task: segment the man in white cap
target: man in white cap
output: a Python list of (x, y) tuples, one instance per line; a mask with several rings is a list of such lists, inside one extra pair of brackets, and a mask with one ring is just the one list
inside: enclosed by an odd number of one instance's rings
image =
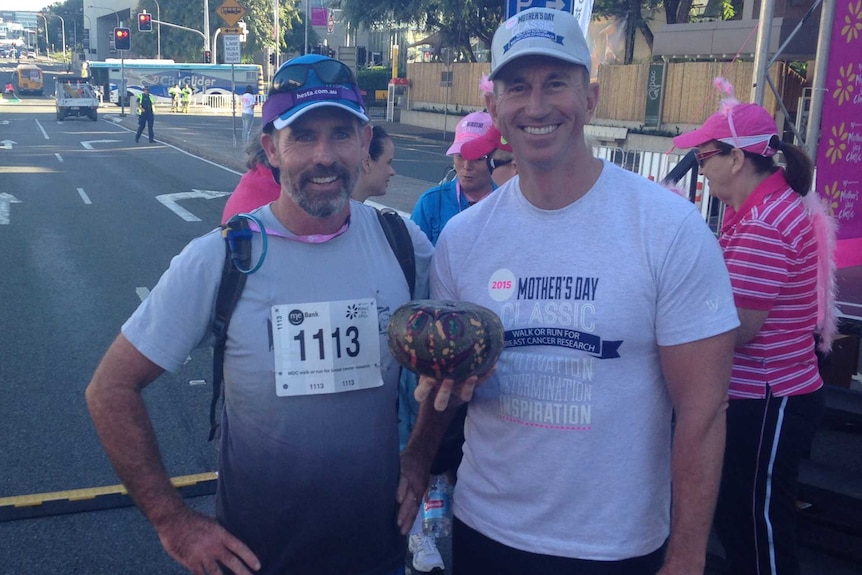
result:
[(479, 201), (491, 193), (496, 186), (492, 181), (490, 172), (484, 159), (466, 160), (461, 154), (461, 148), (467, 142), (485, 135), (492, 126), (491, 116), (485, 112), (474, 112), (461, 119), (456, 126), (454, 142), (447, 150), (447, 155), (452, 156), (456, 175), (454, 179), (424, 191), (414, 207), (411, 217), (426, 234), (432, 243), (436, 243), (439, 234), (450, 218)]
[[(276, 73), (264, 107), (262, 144), (282, 191), (277, 200), (252, 212), (252, 262), (257, 264), (247, 280), (229, 326), (224, 358), (224, 399), (215, 520), (190, 508), (175, 489), (160, 459), (154, 431), (140, 392), (166, 370), (177, 370), (195, 345), (212, 345), (211, 328), (226, 247), (218, 230), (192, 241), (173, 261), (152, 292), (127, 322), (99, 366), (87, 390), (87, 400), (95, 425), (116, 471), (174, 559), (196, 575), (223, 573), (283, 575), (289, 573), (403, 575), (405, 538), (424, 490), (424, 484), (412, 485), (399, 475), (419, 476), (408, 467), (400, 467), (396, 405), (399, 368), (388, 351), (385, 335), (390, 314), (412, 296), (374, 209), (349, 199), (367, 153), (371, 130), (356, 80), (347, 65), (328, 57), (308, 55), (286, 62)], [(427, 273), (432, 247), (419, 228), (407, 221), (415, 253), (417, 297), (427, 297)]]
[(419, 419), (403, 456), (432, 450), (455, 403), (468, 400), (464, 451), (454, 495), (453, 564), (455, 575), (547, 573), (661, 575), (703, 573), (724, 445), (726, 399), (737, 317), (728, 276), (716, 239), (690, 203), (654, 183), (593, 157), (584, 140), (584, 129), (596, 108), (600, 88), (590, 82), (590, 53), (577, 22), (571, 13), (540, 8), (525, 10), (501, 24), (492, 41), (491, 74), (495, 89), (486, 102), (496, 125), (512, 149), (520, 172), (486, 199), (449, 222), (439, 238), (432, 264), (432, 298), (473, 302), (494, 310), (504, 325), (505, 346), (495, 372), (482, 383), (421, 378), (415, 396), (422, 401)]

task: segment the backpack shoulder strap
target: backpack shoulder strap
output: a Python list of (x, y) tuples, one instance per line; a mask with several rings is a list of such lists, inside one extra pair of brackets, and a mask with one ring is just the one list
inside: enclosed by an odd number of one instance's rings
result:
[(396, 211), (389, 208), (377, 209), (379, 221), (393, 252), (401, 267), (408, 285), (411, 297), (415, 297), (416, 271), (415, 254), (412, 239), (405, 223), (402, 218)]
[(223, 379), (223, 369), (224, 353), (230, 319), (244, 288), (248, 276), (239, 269), (248, 270), (251, 259), (251, 240), (252, 234), (246, 218), (237, 218), (222, 226), (222, 235), (225, 242), (225, 256), (220, 283), (216, 298), (215, 319), (211, 328), (215, 336), (213, 355), (213, 389), (210, 410), (210, 426), (209, 441), (214, 438), (218, 427), (216, 415)]

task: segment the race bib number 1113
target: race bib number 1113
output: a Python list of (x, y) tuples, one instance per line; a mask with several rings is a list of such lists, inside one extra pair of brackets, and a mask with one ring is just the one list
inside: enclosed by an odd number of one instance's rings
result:
[(344, 392), (383, 386), (380, 366), (380, 342), (376, 301), (372, 299), (273, 306), (272, 313), (276, 392), (277, 396), (293, 396)]

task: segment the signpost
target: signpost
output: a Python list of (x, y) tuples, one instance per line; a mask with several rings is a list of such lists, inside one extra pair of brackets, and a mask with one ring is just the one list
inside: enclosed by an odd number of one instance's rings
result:
[(589, 25), (593, 9), (593, 4), (594, 0), (505, 0), (505, 16), (507, 19), (526, 9), (535, 8), (547, 8), (572, 13), (578, 21), (582, 31), (587, 39), (589, 36)]
[(243, 18), (246, 13), (246, 9), (235, 0), (225, 0), (216, 10), (216, 12), (219, 16), (229, 27), (234, 27)]
[(246, 13), (246, 9), (235, 0), (225, 0), (215, 11), (227, 26), (221, 28), (221, 33), (223, 40), (224, 62), (231, 65), (231, 88), (233, 127), (233, 147), (237, 147), (236, 122), (236, 88), (234, 70), (234, 65), (241, 63), (241, 42), (240, 37), (243, 33), (243, 29), (237, 25)]
[(651, 128), (659, 128), (661, 123), (661, 108), (663, 92), (664, 62), (658, 62), (649, 64), (648, 76), (646, 90), (645, 119), (644, 126)]
[(229, 64), (241, 64), (241, 49), (240, 36), (236, 34), (232, 34), (223, 36), (224, 63)]
[(509, 18), (522, 11), (531, 8), (546, 8), (555, 9), (568, 12), (573, 14), (573, 0), (506, 0), (506, 18)]

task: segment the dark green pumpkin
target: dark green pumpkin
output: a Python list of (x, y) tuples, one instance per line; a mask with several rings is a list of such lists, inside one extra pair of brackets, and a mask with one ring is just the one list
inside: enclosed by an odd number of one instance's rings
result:
[(488, 372), (495, 364), (503, 350), (504, 334), (502, 323), (494, 312), (480, 305), (464, 302), (425, 300), (417, 300), (406, 304), (397, 309), (391, 317), (387, 333), (389, 348), (392, 355), (401, 365), (412, 371), (439, 379), (451, 378), (457, 381)]

